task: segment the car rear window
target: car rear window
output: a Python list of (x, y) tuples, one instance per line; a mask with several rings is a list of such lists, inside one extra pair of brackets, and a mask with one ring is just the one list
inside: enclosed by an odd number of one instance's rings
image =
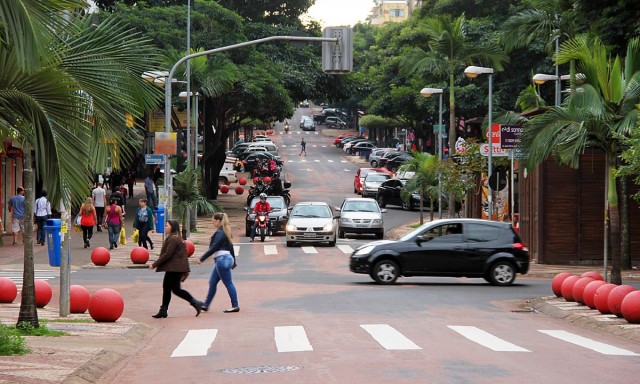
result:
[(390, 175), (386, 174), (380, 174), (376, 173), (374, 174), (370, 174), (366, 176), (366, 181), (370, 181), (368, 182), (375, 181), (384, 181), (390, 178)]

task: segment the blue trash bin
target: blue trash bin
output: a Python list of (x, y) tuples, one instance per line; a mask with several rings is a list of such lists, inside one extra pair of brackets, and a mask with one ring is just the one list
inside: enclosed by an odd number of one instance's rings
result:
[(156, 220), (156, 232), (159, 233), (164, 233), (165, 223), (165, 216), (164, 207), (160, 206), (155, 210)]
[(62, 223), (61, 219), (47, 219), (44, 228), (46, 235), (48, 247), (49, 262), (51, 266), (59, 267), (61, 262), (61, 223)]

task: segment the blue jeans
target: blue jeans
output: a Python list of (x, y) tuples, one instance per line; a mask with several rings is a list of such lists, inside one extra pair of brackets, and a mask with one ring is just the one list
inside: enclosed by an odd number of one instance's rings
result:
[(121, 229), (121, 225), (108, 222), (107, 225), (108, 225), (108, 229), (109, 245), (112, 246), (114, 245), (117, 246)]
[(152, 210), (157, 208), (157, 204), (156, 197), (154, 192), (148, 193), (150, 192), (146, 192), (146, 196), (148, 201), (149, 206)]
[(36, 217), (37, 229), (37, 243), (45, 244), (46, 236), (44, 227), (48, 216), (38, 216)]
[(222, 280), (230, 296), (232, 307), (238, 307), (237, 292), (232, 280), (231, 268), (234, 262), (234, 257), (230, 254), (227, 254), (220, 256), (215, 260), (215, 264), (210, 276), (209, 285), (209, 290), (203, 307), (208, 308), (216, 294), (217, 284)]

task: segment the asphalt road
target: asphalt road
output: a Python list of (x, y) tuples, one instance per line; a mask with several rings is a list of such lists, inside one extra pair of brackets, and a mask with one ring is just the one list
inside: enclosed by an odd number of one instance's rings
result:
[[(366, 238), (339, 239), (337, 247), (285, 247), (282, 237), (273, 237), (264, 243), (248, 243), (238, 230), (239, 267), (233, 272), (242, 312), (224, 315), (221, 311), (231, 305), (222, 284), (208, 313), (195, 317), (193, 309), (179, 298), (173, 298), (167, 319), (151, 319), (160, 303), (162, 275), (143, 270), (79, 270), (74, 275), (74, 283), (87, 285), (108, 283), (122, 294), (127, 304), (124, 316), (151, 326), (158, 330), (135, 354), (111, 369), (99, 383), (181, 382), (270, 383), (596, 383), (614, 381), (624, 383), (636, 382), (640, 371), (640, 345), (605, 333), (576, 326), (531, 310), (528, 300), (550, 294), (550, 280), (520, 277), (512, 287), (494, 287), (479, 279), (433, 278), (406, 278), (391, 286), (376, 286), (368, 276), (348, 272), (348, 254)], [(308, 156), (299, 156), (298, 124), (293, 119), (289, 136), (277, 137), (287, 176), (293, 183), (293, 202), (318, 199), (338, 206), (344, 197), (353, 195), (351, 186), (356, 166), (342, 160), (344, 153), (332, 146), (328, 138), (320, 134), (306, 133)], [(204, 298), (211, 264), (194, 267), (184, 287), (197, 297)], [(403, 221), (418, 213), (391, 210), (384, 216), (388, 224)]]

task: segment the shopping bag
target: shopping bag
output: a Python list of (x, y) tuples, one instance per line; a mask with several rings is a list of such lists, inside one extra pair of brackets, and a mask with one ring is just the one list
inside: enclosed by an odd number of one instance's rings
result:
[(119, 244), (124, 245), (126, 245), (126, 232), (124, 226), (121, 229), (119, 237)]
[(81, 215), (79, 212), (78, 216), (77, 214), (74, 220), (74, 225), (80, 227), (81, 225)]
[(132, 239), (134, 243), (138, 243), (139, 239), (139, 231), (138, 229), (134, 229), (133, 232)]

